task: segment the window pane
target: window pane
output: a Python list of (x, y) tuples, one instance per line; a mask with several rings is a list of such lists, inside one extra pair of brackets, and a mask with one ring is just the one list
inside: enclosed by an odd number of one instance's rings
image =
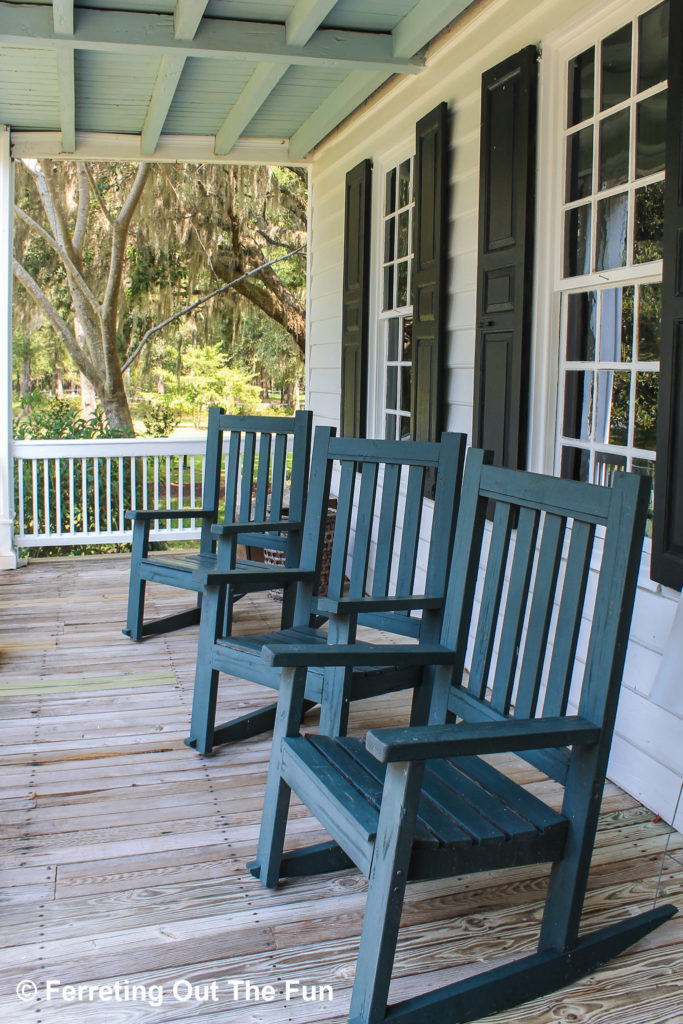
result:
[(388, 321), (388, 361), (397, 361), (399, 357), (398, 352), (399, 318), (394, 318)]
[(397, 417), (388, 413), (385, 417), (385, 438), (391, 440), (396, 440), (396, 425)]
[(600, 324), (600, 360), (604, 362), (631, 362), (633, 350), (633, 310), (634, 286), (623, 288), (605, 289), (602, 293), (602, 300)]
[(394, 277), (394, 270), (393, 266), (384, 267), (383, 309), (391, 309), (394, 305), (393, 287)]
[(385, 237), (384, 258), (384, 262), (388, 262), (394, 259), (395, 255), (395, 218), (391, 218), (385, 222)]
[(665, 170), (665, 140), (667, 93), (663, 91), (640, 102), (637, 106), (636, 165), (636, 177), (641, 177)]
[(398, 258), (407, 256), (409, 251), (409, 212), (405, 211), (398, 216), (398, 233), (397, 254)]
[(563, 431), (564, 436), (589, 441), (591, 433), (593, 394), (593, 372), (575, 371), (570, 370), (565, 373), (565, 393)]
[(413, 317), (406, 317), (403, 322), (403, 330), (402, 361), (411, 362), (412, 358), (412, 335)]
[(655, 461), (646, 459), (634, 457), (632, 461), (632, 471), (639, 474), (646, 476), (650, 479), (651, 483), (650, 499), (646, 529), (646, 536), (652, 537), (652, 520), (654, 501), (654, 485)]
[(631, 63), (631, 24), (629, 23), (605, 39), (602, 44), (601, 87), (601, 110), (604, 110), (630, 97)]
[(603, 486), (610, 486), (614, 481), (615, 473), (627, 470), (627, 456), (609, 452), (595, 451), (594, 456), (593, 482)]
[(385, 209), (385, 213), (389, 214), (395, 211), (396, 207), (395, 199), (396, 189), (396, 169), (393, 169), (386, 174), (385, 188), (386, 190)]
[(599, 188), (601, 190), (625, 183), (628, 179), (629, 141), (629, 122), (630, 114), (628, 109), (603, 119), (600, 128)]
[(398, 370), (397, 366), (387, 366), (386, 389), (386, 395), (385, 406), (389, 409), (397, 409), (397, 392)]
[(585, 293), (573, 294), (568, 297), (568, 315), (566, 353), (567, 361), (580, 361), (593, 360), (595, 356), (597, 292), (586, 292)]
[(593, 129), (591, 125), (569, 136), (567, 143), (567, 171), (566, 200), (569, 202), (590, 196), (592, 192)]
[(643, 361), (658, 361), (660, 357), (661, 319), (661, 312), (662, 290), (660, 283), (640, 287), (639, 292), (638, 341), (638, 360)]
[(668, 3), (664, 3), (639, 17), (639, 50), (638, 73), (638, 91), (642, 91), (666, 79), (667, 73), (667, 55), (668, 41), (669, 7)]
[(402, 366), (401, 369), (401, 382), (400, 409), (405, 412), (410, 412), (411, 408), (411, 367)]
[(397, 265), (397, 286), (396, 303), (397, 307), (402, 307), (408, 305), (408, 262), (404, 261)]
[(589, 477), (589, 470), (590, 454), (587, 450), (563, 446), (561, 460), (561, 477), (587, 482)]
[(400, 440), (406, 440), (410, 439), (410, 416), (399, 416), (399, 420)]
[(568, 127), (575, 125), (592, 116), (594, 107), (594, 71), (595, 63), (594, 48), (592, 47), (569, 62)]
[(657, 182), (636, 191), (635, 206), (634, 255), (634, 262), (638, 264), (663, 259), (663, 216), (664, 182)]
[(656, 446), (656, 427), (658, 394), (659, 374), (655, 372), (637, 372), (636, 377), (634, 445), (639, 448), (655, 450)]
[(595, 406), (595, 440), (600, 443), (606, 443), (623, 446), (628, 445), (628, 434), (631, 372), (606, 370), (597, 372), (597, 384)]
[(596, 262), (596, 270), (608, 269), (626, 265), (626, 252), (628, 201), (626, 192), (598, 202)]
[(407, 206), (411, 200), (410, 191), (410, 160), (403, 161), (399, 167), (398, 182), (398, 208)]
[(590, 269), (591, 227), (590, 214), (591, 208), (589, 203), (565, 212), (565, 249), (564, 272), (565, 276), (575, 276), (588, 273)]

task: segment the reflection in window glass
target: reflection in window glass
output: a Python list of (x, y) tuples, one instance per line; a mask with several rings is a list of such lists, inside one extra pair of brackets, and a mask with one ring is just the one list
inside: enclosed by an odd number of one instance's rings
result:
[(561, 476), (567, 478), (587, 482), (589, 479), (590, 453), (587, 449), (573, 448), (568, 446), (563, 446), (561, 456)]
[(655, 372), (636, 372), (634, 445), (639, 448), (652, 450), (656, 449), (656, 429), (658, 394), (659, 374)]
[(660, 357), (661, 323), (661, 310), (662, 290), (661, 283), (641, 286), (639, 290), (638, 339), (638, 358), (640, 362), (658, 361)]
[(612, 106), (625, 100), (630, 96), (631, 76), (631, 24), (629, 23), (602, 41), (601, 82), (601, 110), (605, 110)]
[(597, 295), (596, 291), (568, 295), (568, 314), (566, 352), (567, 361), (591, 361), (595, 358), (596, 344), (596, 325)]
[(568, 138), (566, 199), (571, 202), (578, 199), (590, 197), (592, 190), (593, 129), (593, 128), (589, 126), (576, 132)]
[(633, 320), (633, 307), (634, 287), (603, 289), (602, 294), (600, 325), (600, 361), (605, 362), (630, 362), (632, 358)]
[(401, 163), (398, 172), (399, 184), (398, 199), (398, 204), (399, 208), (406, 207), (410, 203), (411, 197), (411, 160), (406, 160)]
[(641, 177), (663, 171), (665, 167), (665, 147), (666, 111), (667, 105), (666, 92), (660, 92), (638, 103), (637, 108), (636, 152), (636, 177)]
[(568, 104), (568, 127), (573, 126), (592, 116), (594, 111), (594, 79), (595, 55), (594, 48), (592, 47), (569, 62)]
[(663, 81), (666, 76), (668, 43), (669, 3), (665, 2), (644, 14), (638, 19), (639, 39), (638, 80), (638, 90), (643, 91)]
[(629, 126), (630, 114), (628, 108), (606, 118), (601, 122), (600, 131), (599, 189), (603, 190), (624, 183), (628, 180), (629, 140)]
[(634, 250), (633, 261), (637, 264), (663, 259), (663, 220), (664, 198), (664, 182), (660, 181), (637, 190), (635, 196)]
[(628, 445), (628, 433), (630, 409), (630, 392), (631, 374), (627, 371), (609, 371), (598, 371), (595, 404), (595, 441), (599, 443), (623, 446)]
[(599, 271), (618, 267), (626, 264), (626, 252), (628, 217), (628, 197), (626, 193), (619, 194), (599, 201), (597, 209), (596, 254), (595, 269)]
[(565, 276), (575, 276), (586, 274), (590, 271), (591, 239), (591, 222), (590, 218), (591, 208), (590, 203), (567, 211), (565, 218), (565, 261), (564, 270)]
[(646, 536), (652, 537), (652, 522), (654, 499), (654, 485), (655, 461), (651, 459), (633, 457), (631, 471), (648, 477), (651, 482), (650, 501), (646, 526)]
[(568, 370), (565, 375), (564, 425), (563, 430), (564, 436), (581, 440), (590, 440), (592, 427), (593, 399), (593, 372)]

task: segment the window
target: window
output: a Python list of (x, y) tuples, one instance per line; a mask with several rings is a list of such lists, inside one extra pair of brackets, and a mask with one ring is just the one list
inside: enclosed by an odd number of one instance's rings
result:
[(668, 19), (668, 3), (662, 3), (595, 42), (567, 63), (564, 142), (562, 325), (558, 430), (558, 460), (561, 476), (607, 483), (616, 469), (628, 469), (654, 476), (660, 336)]
[(383, 225), (383, 248), (381, 302), (379, 333), (381, 349), (384, 353), (384, 436), (389, 439), (410, 438), (411, 420), (412, 326), (411, 282), (413, 259), (414, 174), (414, 158), (407, 158), (385, 173)]

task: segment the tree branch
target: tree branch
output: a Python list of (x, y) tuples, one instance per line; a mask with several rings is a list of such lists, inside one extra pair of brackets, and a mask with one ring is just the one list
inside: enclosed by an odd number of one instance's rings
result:
[(87, 170), (84, 164), (79, 161), (77, 168), (79, 188), (78, 205), (78, 209), (73, 239), (73, 245), (80, 264), (82, 260), (82, 251), (86, 233), (89, 209), (89, 186), (87, 176)]
[(15, 276), (33, 299), (50, 324), (59, 336), (73, 359), (78, 369), (96, 386), (102, 380), (94, 365), (77, 343), (73, 335), (48, 298), (34, 279), (17, 260), (13, 258), (13, 271)]
[(108, 223), (113, 226), (114, 220), (100, 192), (91, 170), (88, 165), (79, 163), (79, 168), (84, 167), (90, 189)]

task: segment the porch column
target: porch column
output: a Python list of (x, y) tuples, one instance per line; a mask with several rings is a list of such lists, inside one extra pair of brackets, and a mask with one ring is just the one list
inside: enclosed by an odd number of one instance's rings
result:
[(13, 544), (13, 469), (11, 455), (12, 425), (12, 291), (13, 275), (12, 271), (14, 180), (13, 166), (10, 156), (10, 129), (0, 125), (0, 569), (17, 568), (17, 559)]

